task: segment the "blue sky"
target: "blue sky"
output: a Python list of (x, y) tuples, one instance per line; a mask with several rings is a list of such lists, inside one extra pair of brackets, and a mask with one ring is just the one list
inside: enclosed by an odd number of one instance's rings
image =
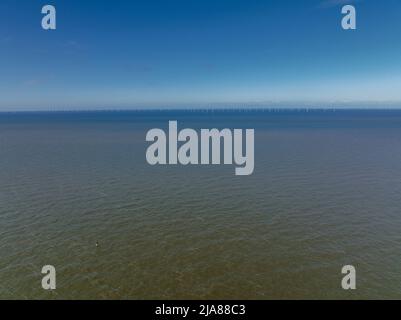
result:
[[(197, 0), (140, 1), (116, 0), (112, 1), (70, 0), (0, 0), (0, 110), (78, 109), (133, 108), (215, 105), (318, 106), (401, 106), (401, 1), (397, 0), (305, 0), (301, 1), (279, 0)], [(357, 11), (357, 31), (344, 31), (341, 27), (341, 5), (354, 4)], [(53, 4), (57, 10), (57, 31), (44, 31), (41, 27), (41, 7), (46, 4)]]

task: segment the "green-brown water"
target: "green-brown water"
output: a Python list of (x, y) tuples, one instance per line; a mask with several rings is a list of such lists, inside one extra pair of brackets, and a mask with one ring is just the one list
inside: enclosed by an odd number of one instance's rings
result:
[[(155, 112), (0, 114), (0, 298), (133, 299), (209, 298), (213, 299), (366, 298), (401, 298), (401, 111), (392, 111), (285, 112), (219, 112), (215, 113)], [(255, 128), (255, 172), (249, 177), (235, 176), (233, 166), (149, 166), (145, 161), (146, 131), (155, 127), (166, 128), (168, 120), (178, 120), (179, 128)], [(47, 264), (55, 265), (57, 272), (57, 290), (48, 293), (41, 288), (41, 267)], [(350, 263), (357, 268), (357, 291), (341, 290), (341, 267)]]

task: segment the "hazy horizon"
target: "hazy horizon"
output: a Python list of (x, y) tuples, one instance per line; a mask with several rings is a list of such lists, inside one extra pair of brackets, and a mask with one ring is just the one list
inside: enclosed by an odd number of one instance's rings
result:
[(247, 111), (264, 110), (269, 111), (280, 110), (284, 111), (301, 110), (362, 110), (401, 110), (401, 101), (400, 103), (388, 104), (376, 103), (368, 105), (364, 104), (334, 105), (323, 105), (313, 104), (309, 105), (305, 104), (283, 105), (278, 104), (274, 105), (256, 104), (223, 103), (217, 104), (175, 104), (153, 105), (147, 105), (128, 107), (123, 106), (123, 107), (114, 106), (110, 107), (68, 107), (62, 108), (58, 107), (38, 108), (6, 108), (0, 109), (0, 113), (6, 113), (45, 112), (89, 112), (132, 111), (169, 111), (214, 110), (219, 111), (230, 110)]

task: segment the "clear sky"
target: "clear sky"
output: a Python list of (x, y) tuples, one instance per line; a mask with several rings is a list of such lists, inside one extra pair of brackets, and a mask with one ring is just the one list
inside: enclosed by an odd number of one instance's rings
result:
[[(80, 0), (0, 0), (0, 110), (137, 108), (146, 107), (248, 104), (264, 104), (268, 106), (395, 106), (401, 107), (401, 0), (293, 0), (159, 0), (133, 1), (123, 0), (104, 1)], [(357, 30), (344, 31), (341, 27), (341, 6), (351, 2), (357, 9)], [(41, 28), (41, 7), (46, 4), (53, 4), (57, 10), (57, 31), (46, 31)]]

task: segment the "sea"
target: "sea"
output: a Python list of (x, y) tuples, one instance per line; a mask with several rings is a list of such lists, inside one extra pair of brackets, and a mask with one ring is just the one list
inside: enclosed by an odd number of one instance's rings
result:
[[(184, 110), (37, 112), (0, 113), (0, 299), (401, 299), (401, 110), (264, 110)], [(235, 176), (233, 165), (149, 165), (146, 160), (146, 133), (153, 128), (168, 129), (168, 120), (177, 120), (179, 128), (255, 129), (255, 167), (252, 176)], [(42, 267), (50, 264), (56, 268), (56, 290), (42, 289)], [(352, 265), (356, 271), (356, 290), (342, 289), (342, 267)]]

